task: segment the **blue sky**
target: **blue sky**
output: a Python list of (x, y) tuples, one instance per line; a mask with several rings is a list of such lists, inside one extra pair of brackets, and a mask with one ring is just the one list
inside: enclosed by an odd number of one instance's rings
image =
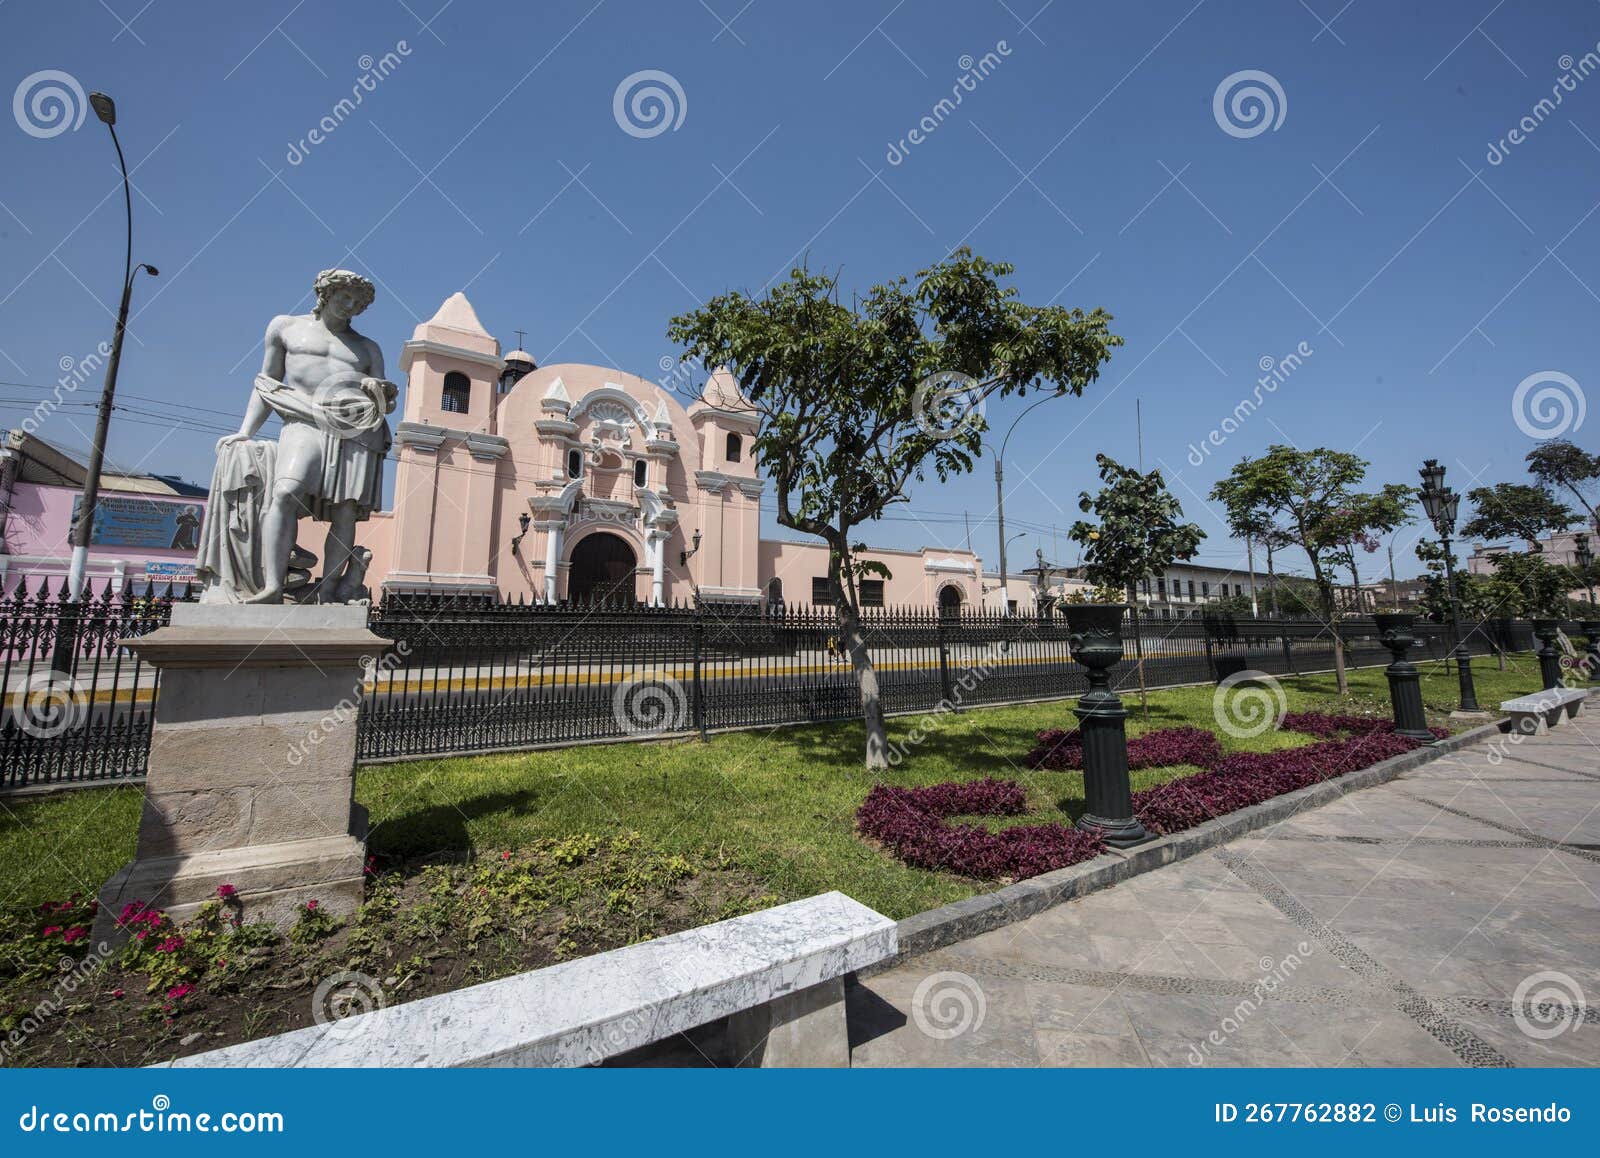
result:
[[(1202, 562), (1243, 560), (1202, 497), (1235, 460), (1277, 442), (1355, 450), (1372, 461), (1371, 483), (1412, 482), (1424, 456), (1444, 459), (1456, 486), (1520, 479), (1532, 439), (1512, 418), (1513, 392), (1528, 376), (1553, 370), (1590, 389), (1600, 363), (1600, 73), (1581, 80), (1494, 164), (1486, 156), (1600, 39), (1600, 4), (1157, 1), (1098, 5), (1016, 0), (953, 3), (583, 0), (523, 5), (433, 0), (225, 5), (136, 0), (48, 4), (13, 0), (1, 9), (0, 65), (12, 90), (43, 69), (115, 95), (134, 185), (135, 258), (161, 267), (160, 280), (138, 284), (110, 452), (119, 463), (206, 480), (215, 435), (237, 424), (270, 315), (307, 308), (313, 273), (336, 263), (373, 275), (380, 295), (360, 324), (394, 364), (415, 323), (464, 286), (487, 327), (510, 346), (519, 327), (539, 361), (592, 361), (662, 378), (667, 318), (729, 288), (758, 289), (804, 255), (859, 287), (925, 266), (959, 243), (1015, 265), (1023, 299), (1108, 308), (1125, 343), (1088, 394), (1037, 408), (1010, 439), (1006, 519), (1027, 535), (1010, 556), (1075, 558), (1063, 535), (1100, 452), (1135, 460), (1135, 400), (1142, 402), (1144, 464), (1164, 466), (1188, 513), (1208, 531)], [(122, 262), (122, 208), (111, 143), (91, 112), (78, 129), (0, 128), (0, 424), (18, 422), (62, 371), (109, 336)], [(995, 558), (993, 463), (968, 478), (925, 486), (866, 538), (883, 545), (964, 544)], [(669, 73), (683, 94), (676, 127), (646, 137), (625, 131), (612, 112), (619, 83), (643, 69)], [(1213, 98), (1228, 76), (1266, 72), (1283, 95), (1271, 129), (1217, 119)], [(1209, 456), (1197, 450), (1254, 389), (1263, 364), (1302, 346), (1312, 352)], [(987, 52), (996, 62), (897, 164), (887, 156)], [(300, 146), (386, 52), (398, 61), (321, 143)], [(39, 433), (71, 447), (88, 444), (93, 412), (80, 403), (55, 413)], [(1415, 526), (1395, 539), (1401, 574), (1411, 570)], [(988, 422), (1003, 432), (1021, 405), (993, 404)], [(1591, 448), (1598, 417), (1565, 433)], [(92, 400), (98, 377), (70, 400)]]

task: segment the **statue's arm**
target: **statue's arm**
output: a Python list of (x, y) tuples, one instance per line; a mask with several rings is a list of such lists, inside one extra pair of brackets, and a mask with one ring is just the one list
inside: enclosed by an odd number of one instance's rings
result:
[[(264, 357), (260, 375), (281, 382), (286, 371), (286, 354), (282, 331), (285, 324), (289, 319), (281, 316), (272, 320), (267, 329), (264, 339)], [(218, 445), (250, 439), (261, 429), (271, 412), (265, 401), (258, 392), (253, 390), (238, 433), (224, 437)]]
[(369, 354), (369, 367), (368, 376), (385, 383), (388, 402), (388, 411), (392, 413), (396, 406), (397, 394), (397, 386), (386, 379), (383, 354), (379, 343), (369, 338), (364, 338)]

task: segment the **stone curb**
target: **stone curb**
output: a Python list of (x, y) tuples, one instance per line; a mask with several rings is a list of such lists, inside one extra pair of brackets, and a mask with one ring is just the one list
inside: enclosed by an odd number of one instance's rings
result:
[(1108, 852), (1090, 860), (915, 915), (898, 922), (899, 951), (896, 957), (862, 971), (861, 976), (871, 976), (938, 949), (1014, 923), (1129, 878), (1193, 856), (1255, 830), (1285, 821), (1301, 812), (1333, 802), (1351, 792), (1383, 784), (1412, 769), (1503, 732), (1503, 721), (1496, 721), (1445, 738), (1432, 745), (1401, 754), (1355, 772), (1267, 800), (1123, 852)]

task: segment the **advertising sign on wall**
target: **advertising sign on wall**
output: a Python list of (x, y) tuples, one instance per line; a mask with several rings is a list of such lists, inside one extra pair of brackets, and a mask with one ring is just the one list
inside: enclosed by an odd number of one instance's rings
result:
[[(162, 500), (139, 497), (101, 495), (98, 500), (90, 540), (91, 546), (196, 551), (204, 507), (200, 501)], [(81, 497), (74, 501), (73, 526), (77, 523), (82, 503)]]

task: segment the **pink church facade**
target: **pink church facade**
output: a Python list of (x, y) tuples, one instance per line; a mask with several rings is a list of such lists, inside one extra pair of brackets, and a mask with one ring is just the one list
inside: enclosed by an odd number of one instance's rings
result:
[[(481, 594), (552, 603), (604, 598), (660, 603), (693, 599), (741, 603), (812, 603), (827, 573), (827, 550), (822, 544), (760, 538), (760, 503), (767, 486), (752, 452), (757, 416), (741, 406), (736, 382), (726, 373), (715, 374), (688, 408), (658, 384), (617, 369), (570, 363), (539, 367), (520, 349), (504, 354), (460, 292), (446, 301), (403, 347), (399, 365), (406, 377), (404, 402), (395, 429), (395, 507), (359, 525), (358, 541), (374, 553), (367, 580), (377, 593)], [(972, 551), (925, 548), (919, 551), (872, 551), (892, 575), (863, 594), (867, 603), (954, 607), (984, 602), (981, 561)], [(1027, 599), (1028, 586), (1019, 576), (1010, 597)], [(312, 545), (319, 536), (307, 526), (300, 541)]]

